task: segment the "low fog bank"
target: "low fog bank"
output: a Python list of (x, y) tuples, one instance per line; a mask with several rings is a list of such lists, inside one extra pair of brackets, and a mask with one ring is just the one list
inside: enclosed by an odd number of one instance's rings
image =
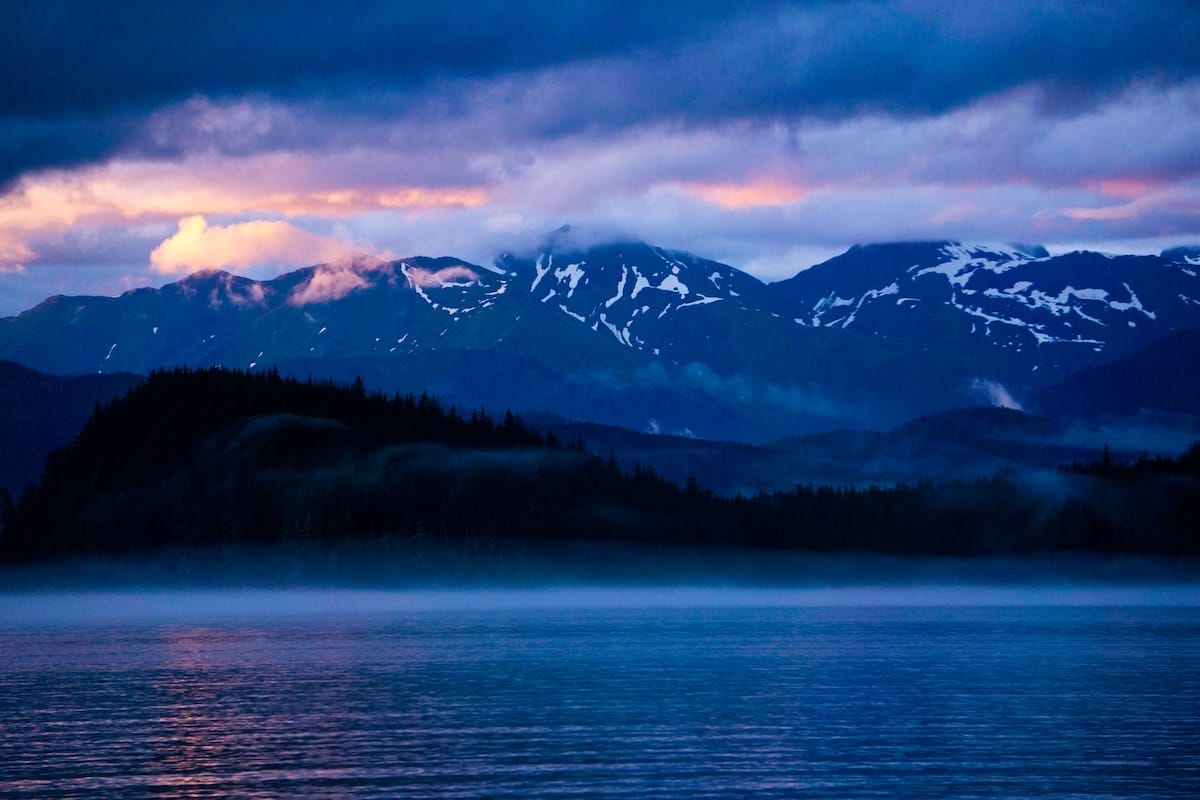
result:
[(1051, 591), (1102, 588), (1200, 587), (1200, 561), (1086, 554), (1017, 558), (923, 558), (846, 554), (834, 555), (735, 547), (686, 547), (624, 542), (561, 542), (485, 539), (443, 541), (385, 540), (325, 545), (175, 549), (122, 558), (106, 556), (0, 568), (0, 607), (11, 602), (13, 596), (44, 591), (103, 591), (133, 589), (263, 590), (308, 588), (380, 591), (529, 590), (618, 587), (655, 589), (695, 587), (761, 591), (875, 588), (962, 588), (972, 597), (982, 587)]
[(736, 586), (602, 586), (427, 589), (366, 589), (297, 587), (289, 589), (257, 589), (237, 588), (0, 592), (0, 630), (56, 626), (150, 624), (159, 625), (282, 622), (347, 622), (359, 618), (399, 617), (442, 612), (477, 613), (679, 609), (784, 608), (808, 609), (837, 608), (987, 609), (1018, 608), (1150, 608), (1200, 609), (1200, 583), (1172, 584), (1038, 584), (1020, 585), (962, 584), (760, 587)]

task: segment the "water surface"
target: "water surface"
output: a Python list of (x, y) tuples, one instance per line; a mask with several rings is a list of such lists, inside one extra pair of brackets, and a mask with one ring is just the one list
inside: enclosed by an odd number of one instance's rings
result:
[(9, 797), (682, 797), (1179, 797), (1200, 795), (1200, 612), (1194, 591), (1147, 590), (827, 590), (823, 592), (674, 590), (487, 592), (181, 592), (0, 595), (0, 796)]

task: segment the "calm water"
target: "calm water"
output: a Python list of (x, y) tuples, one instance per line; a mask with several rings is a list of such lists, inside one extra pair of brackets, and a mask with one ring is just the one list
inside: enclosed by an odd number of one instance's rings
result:
[(970, 606), (967, 592), (943, 605), (935, 594), (723, 595), (623, 592), (603, 600), (568, 594), (458, 596), (448, 602), (431, 594), (265, 592), (0, 597), (0, 797), (715, 797), (1200, 797), (1200, 609), (1193, 605), (1104, 607), (1102, 595), (1065, 598), (1085, 605), (1055, 606), (1052, 593), (1021, 607), (1019, 593), (982, 596), (986, 606)]

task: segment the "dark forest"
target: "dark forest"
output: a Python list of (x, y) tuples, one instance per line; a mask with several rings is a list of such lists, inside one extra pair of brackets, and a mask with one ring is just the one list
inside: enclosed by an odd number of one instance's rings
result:
[(158, 371), (119, 399), (99, 406), (77, 439), (49, 457), (42, 479), (15, 499), (4, 491), (1, 554), (8, 563), (70, 555), (144, 551), (165, 547), (290, 543), (326, 545), (389, 538), (450, 543), (479, 537), (519, 540), (623, 540), (692, 545), (715, 544), (814, 551), (971, 556), (1069, 552), (1193, 555), (1200, 553), (1200, 443), (1178, 457), (1146, 457), (1134, 464), (1074, 464), (1051, 474), (1001, 473), (982, 480), (861, 488), (798, 486), (789, 492), (720, 497), (692, 480), (678, 486), (644, 466), (621, 467), (614, 457), (590, 453), (583, 441), (563, 442), (506, 412), (501, 419), (445, 407), (432, 397), (369, 393), (360, 381), (348, 386), (215, 369)]

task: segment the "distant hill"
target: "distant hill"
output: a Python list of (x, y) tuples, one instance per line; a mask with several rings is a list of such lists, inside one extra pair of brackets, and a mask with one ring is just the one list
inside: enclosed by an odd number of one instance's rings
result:
[[(1059, 465), (1098, 457), (1103, 442), (1068, 436), (1068, 424), (1008, 409), (991, 407), (978, 407), (948, 411), (919, 418), (887, 431), (841, 431), (788, 438), (767, 445), (767, 449), (776, 453), (774, 470), (798, 482), (843, 484), (859, 486), (982, 478), (1004, 470), (1035, 471), (1053, 470)], [(1188, 443), (1181, 440), (1180, 449)]]
[[(540, 541), (619, 539), (705, 546), (715, 544), (812, 550), (969, 555), (1065, 551), (1200, 554), (1200, 478), (1197, 458), (1148, 460), (1134, 473), (1101, 469), (1059, 473), (1050, 486), (1044, 476), (1001, 475), (975, 480), (863, 489), (807, 486), (750, 496), (719, 497), (692, 479), (681, 486), (640, 465), (629, 469), (529, 426), (509, 412), (496, 421), (478, 413), (462, 416), (430, 397), (386, 396), (366, 391), (361, 381), (347, 387), (215, 369), (155, 372), (120, 399), (98, 408), (75, 440), (49, 457), (41, 480), (12, 507), (1, 503), (0, 560), (14, 561), (165, 548), (301, 543), (334, 549), (347, 542), (395, 543), (430, 540), (467, 550), (478, 536), (535, 548)], [(992, 428), (1035, 434), (1044, 421), (993, 414)], [(967, 415), (965, 429), (979, 427)]]
[(460, 415), (431, 398), (367, 393), (360, 381), (350, 386), (282, 378), (275, 371), (256, 375), (216, 369), (155, 372), (119, 400), (99, 408), (72, 443), (50, 455), (42, 479), (4, 518), (0, 557), (17, 560), (84, 553), (133, 551), (169, 546), (208, 546), (226, 543), (327, 542), (383, 536), (430, 537), (499, 536), (509, 538), (638, 538), (703, 542), (714, 536), (736, 536), (730, 515), (692, 518), (689, 512), (715, 500), (698, 489), (687, 492), (641, 467), (625, 474), (615, 465), (535, 430), (510, 413), (496, 420), (475, 412)]
[(40, 476), (47, 456), (51, 451), (67, 444), (83, 427), (97, 403), (104, 403), (122, 395), (141, 379), (137, 376), (122, 373), (65, 378), (43, 374), (8, 361), (0, 361), (0, 486), (16, 494)]
[[(763, 445), (647, 433), (544, 414), (525, 415), (526, 422), (539, 430), (550, 432), (566, 443), (584, 439), (591, 451), (606, 457), (611, 451), (623, 466), (648, 465), (679, 485), (692, 477), (721, 494), (789, 490), (798, 484), (860, 486), (986, 476), (1002, 469), (1048, 469), (1067, 462), (1095, 460), (1104, 444), (1111, 444), (1119, 453), (1135, 457), (1143, 451), (1173, 452), (1200, 435), (1190, 428), (1171, 436), (1168, 429), (1145, 441), (1100, 430), (1089, 436), (1066, 435), (1067, 423), (1028, 416), (1015, 411), (986, 407), (945, 412), (909, 422), (889, 431), (848, 430), (783, 439)], [(6, 413), (0, 417), (0, 437), (6, 457), (0, 460), (0, 472), (10, 477), (5, 485), (15, 494), (40, 476), (47, 454), (71, 441), (82, 429), (95, 403), (117, 398), (141, 379), (134, 376), (87, 376), (73, 380), (45, 375), (11, 364), (0, 364), (0, 396), (4, 396)], [(348, 386), (358, 377), (348, 373), (337, 376)], [(1131, 424), (1146, 425), (1144, 418)]]
[[(801, 485), (867, 486), (983, 478), (1004, 470), (1053, 470), (1060, 465), (1097, 459), (1107, 441), (1124, 456), (1135, 457), (1146, 447), (1128, 448), (1102, 431), (1077, 430), (1067, 423), (1004, 408), (978, 407), (947, 411), (914, 420), (887, 431), (845, 430), (781, 439), (761, 445), (646, 434), (623, 429), (533, 415), (528, 420), (570, 442), (582, 437), (592, 451), (603, 455), (612, 451), (623, 465), (648, 464), (673, 481), (682, 483), (690, 475), (721, 494), (785, 491)], [(1183, 449), (1192, 440), (1185, 430), (1170, 445), (1169, 453)]]
[(1200, 416), (1200, 329), (1178, 332), (1143, 347), (1113, 362), (1086, 368), (1039, 393), (1033, 402), (1034, 407), (1048, 415), (1063, 418), (1094, 420), (1134, 416), (1145, 410)]

